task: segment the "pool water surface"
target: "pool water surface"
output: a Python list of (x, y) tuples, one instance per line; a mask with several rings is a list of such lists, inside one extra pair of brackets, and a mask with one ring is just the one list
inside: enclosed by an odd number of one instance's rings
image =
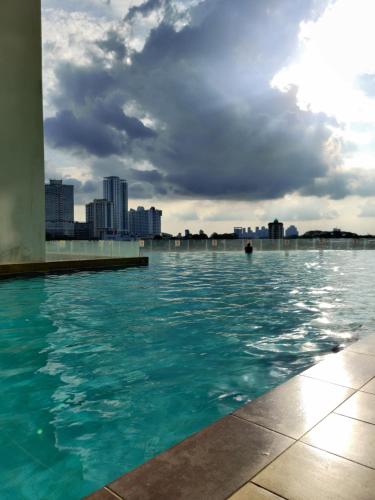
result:
[(78, 499), (196, 431), (310, 366), (336, 346), (344, 345), (372, 331), (375, 323), (375, 251), (297, 251), (289, 252), (256, 252), (250, 257), (238, 252), (155, 253), (150, 256), (150, 267), (0, 281), (0, 445), (0, 499)]

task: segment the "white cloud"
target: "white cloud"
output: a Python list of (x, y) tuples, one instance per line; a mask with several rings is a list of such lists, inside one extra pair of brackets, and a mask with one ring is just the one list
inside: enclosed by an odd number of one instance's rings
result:
[[(298, 87), (298, 103), (301, 109), (310, 109), (315, 112), (322, 112), (334, 117), (340, 122), (340, 126), (335, 132), (346, 141), (353, 142), (358, 146), (358, 153), (364, 148), (370, 150), (373, 157), (375, 153), (375, 99), (366, 93), (360, 83), (363, 75), (375, 75), (375, 60), (373, 56), (373, 48), (375, 44), (375, 31), (373, 25), (375, 13), (375, 2), (371, 0), (335, 0), (316, 22), (301, 23), (299, 56), (290, 65), (282, 69), (273, 79), (272, 85), (284, 91), (292, 84)], [(352, 162), (356, 155), (351, 152), (345, 162), (346, 165), (374, 168), (374, 161), (360, 165), (360, 160)], [(373, 130), (362, 131), (358, 129), (366, 125)]]

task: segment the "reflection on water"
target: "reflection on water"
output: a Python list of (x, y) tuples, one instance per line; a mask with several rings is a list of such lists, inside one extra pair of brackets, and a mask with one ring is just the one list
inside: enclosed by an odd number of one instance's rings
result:
[(0, 282), (1, 393), (0, 414), (2, 447), (0, 497), (9, 498), (79, 498), (160, 451), (302, 370), (332, 350), (371, 330), (375, 317), (373, 281), (375, 252), (327, 252), (255, 253), (249, 258), (240, 253), (152, 254), (150, 267), (113, 272), (80, 274)]

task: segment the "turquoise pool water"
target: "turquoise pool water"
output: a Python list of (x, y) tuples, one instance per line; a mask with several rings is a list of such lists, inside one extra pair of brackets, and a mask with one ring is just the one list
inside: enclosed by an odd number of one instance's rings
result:
[(113, 272), (87, 273), (0, 281), (0, 424), (0, 499), (78, 499), (192, 433), (306, 368), (338, 344), (344, 344), (373, 330), (375, 322), (375, 251), (296, 252), (258, 252), (249, 257), (237, 252), (219, 253), (163, 253), (151, 255), (150, 268), (136, 268)]

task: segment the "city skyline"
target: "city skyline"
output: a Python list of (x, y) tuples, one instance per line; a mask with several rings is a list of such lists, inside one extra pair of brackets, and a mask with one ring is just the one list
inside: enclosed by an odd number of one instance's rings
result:
[[(302, 232), (312, 228), (331, 229), (335, 226), (362, 233), (373, 233), (375, 226), (375, 142), (373, 138), (375, 95), (374, 89), (375, 69), (369, 43), (374, 37), (371, 22), (374, 6), (369, 0), (362, 0), (360, 10), (354, 0), (318, 1), (309, 0), (296, 5), (293, 0), (256, 2), (219, 0), (153, 0), (140, 0), (76, 2), (69, 0), (43, 0), (44, 83), (47, 178), (62, 178), (75, 183), (77, 194), (77, 219), (84, 220), (84, 203), (101, 195), (95, 192), (97, 180), (111, 174), (128, 179), (135, 206), (153, 204), (163, 206), (165, 231), (174, 233), (186, 225), (197, 231), (203, 226), (210, 232), (221, 232), (235, 225), (252, 225), (279, 217), (287, 224), (297, 224)], [(254, 30), (254, 23), (264, 29)]]
[(148, 209), (138, 205), (137, 209), (129, 208), (128, 189), (127, 181), (115, 176), (107, 176), (101, 181), (102, 191), (102, 197), (91, 200), (85, 206), (85, 221), (79, 221), (75, 219), (74, 214), (75, 199), (74, 192), (74, 185), (65, 182), (61, 179), (51, 179), (45, 185), (45, 226), (47, 239), (65, 238), (84, 239), (123, 239), (161, 236), (162, 232), (161, 225), (162, 210), (158, 209), (152, 206)]
[[(146, 210), (142, 205), (128, 210), (128, 192), (127, 181), (115, 176), (108, 176), (102, 180), (102, 198), (96, 198), (85, 205), (85, 222), (77, 221), (74, 216), (74, 185), (63, 184), (63, 180), (50, 179), (45, 185), (46, 219), (46, 233), (49, 238), (56, 236), (71, 237), (81, 239), (96, 238), (103, 239), (116, 237), (115, 235), (135, 238), (158, 236), (163, 234), (175, 237), (188, 237), (198, 234), (208, 236), (219, 232), (215, 231), (211, 232), (201, 228), (195, 231), (185, 227), (184, 231), (180, 229), (175, 233), (169, 233), (161, 229), (161, 219), (163, 211), (152, 206)], [(241, 239), (257, 239), (269, 238), (274, 239), (303, 236), (304, 233), (323, 232), (321, 228), (316, 228), (301, 232), (294, 224), (287, 225), (281, 220), (276, 219), (263, 225), (259, 223), (253, 228), (249, 226), (233, 226), (233, 231), (226, 229), (222, 234), (231, 234)], [(341, 234), (341, 229), (331, 228), (323, 231)], [(128, 224), (128, 230), (118, 229), (122, 224)], [(126, 209), (127, 223), (121, 214)], [(115, 204), (117, 204), (117, 222), (115, 222)], [(344, 229), (343, 233), (347, 233), (348, 229)], [(119, 226), (120, 219), (124, 220)]]

